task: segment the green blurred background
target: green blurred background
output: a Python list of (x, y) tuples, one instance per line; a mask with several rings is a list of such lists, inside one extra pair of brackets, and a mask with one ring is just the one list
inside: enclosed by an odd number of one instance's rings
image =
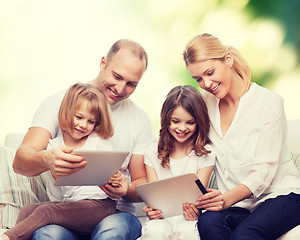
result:
[(150, 116), (155, 136), (159, 128), (159, 112), (165, 96), (174, 85), (187, 84), (197, 86), (187, 73), (182, 58), (182, 52), (187, 41), (194, 36), (207, 31), (217, 36), (227, 45), (232, 45), (240, 50), (252, 69), (254, 81), (279, 93), (285, 100), (287, 119), (300, 118), (299, 102), (300, 76), (300, 0), (135, 0), (83, 0), (16, 0), (12, 1), (0, 0), (0, 107), (1, 117), (0, 144), (4, 143), (5, 135), (10, 132), (26, 132), (37, 107), (46, 97), (79, 81), (85, 82), (94, 79), (99, 71), (100, 58), (105, 55), (112, 43), (121, 38), (128, 38), (140, 42), (149, 54), (149, 67), (132, 97)]

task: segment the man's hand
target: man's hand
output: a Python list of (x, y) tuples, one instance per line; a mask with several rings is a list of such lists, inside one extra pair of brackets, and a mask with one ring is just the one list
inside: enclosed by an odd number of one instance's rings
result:
[[(119, 199), (126, 195), (127, 192), (129, 187), (129, 184), (126, 177), (122, 174), (121, 175), (121, 181), (118, 181), (118, 187), (114, 187), (111, 183), (108, 183), (102, 186), (99, 186), (104, 192), (112, 198), (115, 199)], [(117, 172), (116, 174), (112, 176), (115, 176), (117, 173), (117, 177), (119, 175)], [(114, 179), (117, 179), (115, 178), (111, 177)]]
[(86, 166), (87, 162), (87, 161), (82, 158), (82, 156), (71, 154), (74, 149), (66, 146), (61, 146), (48, 150), (45, 150), (49, 152), (46, 157), (46, 163), (47, 163), (53, 177), (55, 179), (59, 176), (65, 176), (70, 175), (78, 171)]

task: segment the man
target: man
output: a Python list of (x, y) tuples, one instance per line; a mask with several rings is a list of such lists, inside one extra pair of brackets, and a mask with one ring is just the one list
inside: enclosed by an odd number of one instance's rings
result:
[[(134, 201), (141, 201), (138, 195), (135, 191), (135, 185), (147, 182), (144, 164), (144, 158), (143, 154), (145, 149), (152, 141), (152, 133), (150, 121), (146, 114), (139, 108), (128, 98), (135, 90), (143, 74), (147, 67), (147, 55), (144, 49), (138, 44), (130, 40), (120, 40), (112, 46), (107, 55), (101, 59), (99, 75), (91, 83), (99, 88), (104, 94), (111, 106), (114, 129), (114, 135), (111, 140), (114, 150), (119, 151), (130, 151), (131, 155), (127, 162), (129, 164), (124, 166), (128, 168), (130, 174), (131, 182), (120, 188), (115, 188), (109, 185), (100, 187), (110, 196), (116, 199), (123, 198), (119, 200), (117, 208), (124, 211), (119, 212), (106, 218), (100, 222), (92, 234), (91, 239), (137, 239), (140, 235), (141, 225), (137, 218), (130, 213), (134, 209), (132, 205), (128, 205), (125, 200)], [(65, 146), (61, 146), (51, 150), (46, 150), (49, 139), (56, 137), (60, 132), (58, 125), (57, 116), (60, 104), (64, 94), (64, 91), (47, 98), (40, 106), (35, 114), (32, 125), (25, 136), (21, 145), (17, 151), (13, 165), (15, 172), (28, 176), (35, 176), (49, 170), (53, 174), (57, 176), (69, 175), (83, 168), (87, 163), (81, 157), (68, 154), (73, 150)], [(54, 239), (58, 240), (63, 239), (73, 240), (81, 238), (76, 233), (57, 225), (48, 225), (36, 231), (33, 236), (33, 239)]]

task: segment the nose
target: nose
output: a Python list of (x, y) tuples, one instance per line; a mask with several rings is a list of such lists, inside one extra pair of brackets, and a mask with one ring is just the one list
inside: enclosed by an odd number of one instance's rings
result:
[(115, 90), (116, 89), (118, 95), (122, 95), (125, 91), (126, 85), (126, 81), (122, 81), (118, 82), (115, 86)]
[(181, 131), (185, 131), (187, 128), (185, 123), (181, 123), (180, 125), (179, 123), (178, 129)]
[(211, 87), (212, 81), (208, 78), (203, 78), (202, 84), (203, 82), (203, 88), (209, 89)]
[(85, 129), (87, 126), (87, 121), (83, 119), (79, 122), (79, 124), (80, 128)]

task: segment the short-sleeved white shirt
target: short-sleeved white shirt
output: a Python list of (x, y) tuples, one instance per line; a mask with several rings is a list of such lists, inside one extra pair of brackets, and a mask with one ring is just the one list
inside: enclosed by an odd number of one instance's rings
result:
[(216, 176), (219, 189), (223, 193), (235, 187), (241, 183), (247, 186), (254, 195), (236, 204), (238, 206), (253, 210), (258, 204), (267, 199), (292, 192), (300, 193), (300, 177), (294, 165), (290, 159), (285, 141), (286, 137), (286, 121), (282, 98), (275, 93), (254, 83), (253, 82), (249, 90), (241, 99), (232, 123), (224, 136), (221, 131), (219, 105), (219, 100), (211, 94), (206, 92), (202, 93), (208, 109), (211, 125), (209, 136), (212, 142), (217, 155), (216, 168)]
[(215, 164), (215, 156), (212, 150), (211, 146), (207, 145), (205, 147), (206, 149), (211, 151), (211, 153), (199, 156), (196, 155), (194, 151), (193, 151), (187, 156), (180, 159), (174, 159), (170, 158), (169, 168), (164, 168), (161, 164), (161, 160), (158, 158), (157, 145), (154, 145), (145, 152), (144, 160), (145, 164), (149, 166), (154, 168), (156, 173), (159, 180), (165, 179), (182, 175), (190, 173), (194, 173), (197, 174), (198, 170), (205, 167), (212, 166)]
[[(110, 197), (106, 193), (99, 188), (99, 186), (55, 186), (54, 183), (55, 182), (49, 170), (41, 174), (46, 184), (46, 190), (49, 197), (50, 201), (67, 202), (72, 201), (76, 201), (84, 199), (104, 199)], [(91, 150), (108, 151), (112, 151), (112, 146), (109, 140), (105, 140), (95, 136), (88, 136), (86, 143), (78, 150)], [(51, 149), (65, 144), (64, 143), (63, 137), (62, 135), (50, 141), (49, 142), (47, 149)]]
[[(115, 151), (128, 151), (134, 154), (143, 155), (145, 150), (147, 149), (152, 142), (153, 138), (152, 130), (150, 120), (146, 113), (133, 102), (129, 99), (126, 99), (111, 106), (112, 119), (114, 130), (114, 134), (110, 141)], [(65, 90), (59, 92), (56, 94), (49, 97), (40, 105), (35, 114), (32, 122), (31, 127), (41, 127), (49, 131), (53, 139), (61, 134), (58, 124), (58, 114), (61, 102), (66, 91)], [(135, 210), (133, 205), (121, 198), (118, 202), (117, 208), (123, 211), (134, 213)], [(128, 166), (130, 159), (130, 154), (122, 166), (122, 171), (125, 172)]]

